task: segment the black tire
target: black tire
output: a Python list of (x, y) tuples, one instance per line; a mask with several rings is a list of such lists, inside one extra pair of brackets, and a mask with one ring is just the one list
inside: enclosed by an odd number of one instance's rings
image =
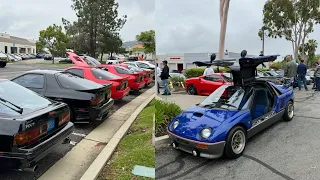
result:
[(284, 121), (291, 121), (293, 119), (294, 113), (294, 105), (292, 101), (290, 100), (287, 105), (283, 116)]
[(195, 86), (191, 84), (192, 85), (188, 85), (187, 91), (189, 95), (197, 95), (197, 90)]
[[(235, 159), (241, 156), (245, 150), (246, 145), (247, 141), (247, 136), (246, 132), (244, 128), (240, 126), (234, 126), (229, 132), (227, 137), (225, 146), (224, 151), (224, 155), (228, 158)], [(235, 139), (233, 141), (234, 136), (238, 136), (236, 135), (242, 136), (244, 143), (241, 144), (243, 144), (237, 153), (233, 150), (232, 143), (233, 143)]]
[(4, 68), (5, 67), (7, 63), (5, 62), (1, 62), (0, 65), (1, 68)]

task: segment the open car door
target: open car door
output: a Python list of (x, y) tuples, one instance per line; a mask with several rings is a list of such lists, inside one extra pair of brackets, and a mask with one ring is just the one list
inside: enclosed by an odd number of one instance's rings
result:
[(81, 67), (86, 66), (90, 66), (85, 62), (87, 61), (84, 61), (81, 57), (76, 54), (72, 52), (67, 52), (68, 56), (68, 59), (69, 57), (71, 61), (77, 66), (83, 66)]

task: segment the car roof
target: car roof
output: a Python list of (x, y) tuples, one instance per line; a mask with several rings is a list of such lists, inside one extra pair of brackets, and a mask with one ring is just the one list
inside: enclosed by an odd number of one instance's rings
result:
[(43, 70), (39, 69), (37, 70), (33, 70), (25, 72), (28, 73), (34, 73), (45, 74), (49, 74), (53, 75), (57, 73), (61, 73), (63, 71), (57, 70)]

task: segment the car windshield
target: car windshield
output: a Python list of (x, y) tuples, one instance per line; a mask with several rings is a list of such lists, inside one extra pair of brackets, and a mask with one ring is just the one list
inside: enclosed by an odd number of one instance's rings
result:
[(0, 98), (4, 99), (4, 100), (8, 101), (7, 103), (1, 101), (0, 106), (0, 115), (5, 116), (15, 115), (19, 115), (19, 113), (10, 108), (15, 108), (14, 106), (9, 104), (8, 102), (20, 107), (23, 109), (23, 114), (26, 114), (45, 107), (46, 107), (53, 103), (47, 99), (40, 96), (36, 93), (11, 81), (1, 81), (0, 84)]
[(94, 82), (83, 78), (66, 72), (61, 72), (63, 73), (56, 73), (55, 75), (59, 82), (62, 87), (66, 89), (79, 90), (96, 89), (101, 87), (100, 85)]
[(88, 56), (84, 56), (82, 57), (86, 62), (86, 63), (92, 66), (97, 66), (102, 64), (99, 62), (99, 61), (92, 57)]
[(231, 73), (223, 73), (221, 76), (228, 82), (233, 82)]
[(131, 65), (127, 65), (129, 69), (135, 72), (143, 72), (143, 70), (139, 68), (135, 67)]
[(110, 80), (113, 79), (119, 79), (122, 78), (118, 76), (107, 71), (97, 68), (92, 68), (91, 70), (96, 79)]
[(245, 94), (245, 90), (241, 87), (237, 86), (233, 86), (223, 85), (216, 90), (201, 103), (198, 105), (201, 107), (211, 108), (230, 109), (241, 109), (240, 105), (243, 106), (242, 102), (244, 98)]

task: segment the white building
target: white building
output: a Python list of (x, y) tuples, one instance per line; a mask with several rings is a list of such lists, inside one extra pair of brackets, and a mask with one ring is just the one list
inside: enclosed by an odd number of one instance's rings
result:
[(4, 33), (0, 33), (0, 52), (12, 54), (15, 53), (28, 53), (35, 54), (36, 52), (36, 45), (35, 41), (17, 37), (13, 36), (8, 35), (10, 34)]
[[(197, 67), (192, 63), (195, 61), (209, 61), (212, 53), (181, 53), (179, 54), (174, 54), (158, 55), (156, 56), (157, 60), (156, 62), (159, 63), (159, 67), (162, 67), (162, 62), (163, 60), (167, 60), (170, 71), (175, 70), (177, 70), (181, 72), (183, 70), (192, 68)], [(241, 57), (240, 53), (229, 52), (225, 52), (224, 57), (224, 59), (238, 59)], [(245, 57), (253, 57), (257, 55), (249, 55), (249, 54)], [(269, 65), (270, 64), (266, 63), (265, 64), (268, 69)], [(258, 66), (261, 67), (261, 66), (262, 65)]]

